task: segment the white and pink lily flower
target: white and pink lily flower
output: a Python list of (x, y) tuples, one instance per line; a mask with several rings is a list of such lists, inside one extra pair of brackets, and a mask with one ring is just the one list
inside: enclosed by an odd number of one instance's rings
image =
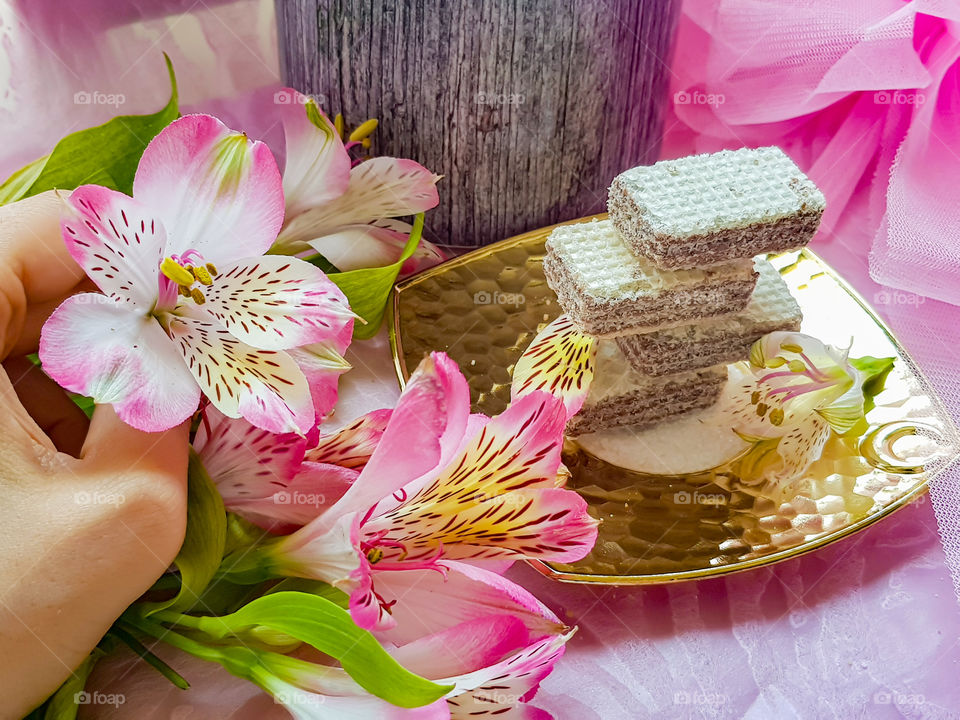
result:
[[(283, 222), (284, 203), (279, 172), (269, 149), (207, 115), (190, 115), (173, 122), (148, 145), (137, 169), (132, 197), (95, 185), (82, 186), (64, 199), (63, 232), (69, 251), (104, 294), (81, 294), (67, 299), (44, 325), (39, 353), (45, 370), (64, 388), (114, 406), (122, 420), (144, 431), (161, 431), (179, 424), (196, 411), (202, 394), (226, 417), (242, 417), (265, 431), (307, 433), (335, 400), (336, 376), (346, 368), (340, 354), (350, 340), (353, 316), (342, 293), (317, 267), (291, 257), (265, 256)], [(299, 358), (317, 386), (312, 390)]]
[(765, 479), (787, 481), (800, 477), (820, 456), (831, 432), (844, 433), (853, 428), (864, 416), (863, 374), (850, 364), (847, 351), (838, 350), (808, 335), (788, 332), (774, 332), (754, 343), (749, 360), (731, 366), (732, 381), (723, 400), (725, 411), (717, 416), (730, 420), (735, 431), (748, 441), (775, 440), (780, 464), (765, 475)]
[(397, 626), (395, 608), (404, 598), (386, 596), (390, 574), (414, 570), (444, 578), (450, 574), (450, 561), (487, 562), (535, 557), (560, 562), (573, 562), (588, 554), (597, 537), (597, 522), (588, 515), (584, 499), (563, 487), (567, 474), (560, 461), (563, 428), (567, 417), (562, 400), (541, 391), (525, 395), (494, 419), (469, 413), (469, 391), (462, 373), (446, 355), (437, 352), (424, 360), (409, 381), (373, 453), (344, 495), (303, 528), (246, 556), (234, 567), (239, 574), (260, 568), (275, 574), (321, 579), (350, 592), (353, 618), (361, 627), (383, 629)]
[[(412, 227), (396, 218), (413, 215), (434, 208), (439, 202), (436, 186), (439, 177), (412, 160), (378, 156), (355, 164), (337, 129), (312, 99), (289, 88), (281, 92), (288, 101), (279, 105), (285, 135), (286, 155), (283, 182), (287, 210), (285, 222), (272, 252), (300, 256), (319, 253), (342, 271), (387, 265), (398, 260)], [(419, 247), (401, 268), (401, 277), (445, 260), (444, 252), (422, 239)]]
[[(464, 720), (479, 717), (508, 717), (538, 720), (550, 718), (549, 714), (527, 704), (535, 695), (542, 680), (552, 671), (573, 632), (565, 628), (554, 634), (543, 635), (531, 631), (519, 618), (506, 615), (490, 615), (476, 618), (392, 647), (386, 646), (395, 659), (407, 669), (441, 685), (453, 686), (445, 697), (426, 707), (407, 709), (395, 707), (366, 693), (341, 668), (317, 665), (291, 656), (265, 655), (256, 680), (296, 717), (314, 720), (379, 717), (406, 720), (429, 718)], [(548, 620), (555, 617), (544, 608)]]

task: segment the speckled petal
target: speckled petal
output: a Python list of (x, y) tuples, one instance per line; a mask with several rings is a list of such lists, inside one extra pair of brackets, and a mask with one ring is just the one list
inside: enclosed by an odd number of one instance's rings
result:
[(315, 417), (312, 400), (306, 378), (293, 360), (283, 351), (257, 349), (238, 340), (228, 331), (196, 309), (186, 307), (178, 310), (179, 314), (169, 320), (169, 333), (204, 393), (219, 411), (230, 418), (243, 417), (257, 427), (276, 433), (292, 433), (306, 434), (314, 427)]
[(205, 298), (203, 310), (215, 318), (238, 339), (254, 347), (265, 349), (280, 350), (336, 339), (352, 329), (353, 315), (342, 292), (321, 270), (309, 263), (290, 257), (270, 255), (244, 260), (222, 268), (210, 286), (201, 288)]
[(566, 408), (568, 418), (573, 416), (582, 406), (593, 378), (597, 340), (579, 331), (567, 315), (561, 315), (539, 333), (524, 352), (514, 368), (511, 394), (514, 399), (537, 390), (543, 390), (561, 398)]

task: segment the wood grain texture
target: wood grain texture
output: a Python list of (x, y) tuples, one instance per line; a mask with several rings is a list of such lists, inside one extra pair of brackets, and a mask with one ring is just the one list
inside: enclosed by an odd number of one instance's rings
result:
[(320, 97), (328, 113), (342, 112), (350, 123), (377, 116), (381, 121), (373, 150), (378, 154), (414, 158), (444, 177), (440, 186), (441, 205), (427, 215), (428, 238), (455, 245), (481, 245), (539, 226), (603, 210), (609, 182), (620, 170), (655, 160), (659, 150), (669, 57), (679, 0), (459, 0), (452, 2), (440, 0), (277, 0), (281, 60), (287, 84)]

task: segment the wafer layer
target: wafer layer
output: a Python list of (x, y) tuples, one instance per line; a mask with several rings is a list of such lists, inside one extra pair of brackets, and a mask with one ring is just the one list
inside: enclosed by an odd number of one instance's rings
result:
[(743, 311), (726, 316), (706, 319), (673, 328), (615, 338), (616, 343), (632, 366), (641, 373), (658, 376), (746, 359), (753, 343), (767, 333), (782, 330), (799, 330), (802, 317), (802, 312), (777, 270), (766, 259), (756, 259), (755, 266), (759, 275), (756, 287), (748, 305)]
[(799, 248), (808, 242), (818, 227), (825, 203), (823, 194), (778, 147), (765, 147), (686, 157), (631, 169), (616, 177), (610, 187), (608, 205), (611, 220), (624, 239), (634, 251), (662, 268), (673, 269), (701, 267), (750, 256)]
[(711, 317), (741, 310), (746, 306), (755, 287), (757, 275), (751, 259), (739, 260), (705, 269), (666, 271), (635, 255), (619, 235), (609, 220), (593, 221), (557, 227), (548, 238), (544, 269), (548, 283), (557, 295), (561, 307), (582, 330), (598, 337), (611, 337), (684, 324), (702, 317)]
[(598, 347), (595, 378), (583, 407), (567, 426), (568, 433), (577, 435), (625, 425), (649, 426), (687, 412), (708, 407), (717, 401), (727, 377), (726, 366), (722, 365), (686, 372), (658, 377), (646, 376), (632, 368), (614, 342), (604, 342)]

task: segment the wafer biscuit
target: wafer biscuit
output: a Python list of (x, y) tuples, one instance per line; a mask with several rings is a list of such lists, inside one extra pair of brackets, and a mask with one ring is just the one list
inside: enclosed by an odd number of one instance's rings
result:
[(614, 342), (601, 342), (597, 351), (595, 376), (583, 407), (568, 423), (567, 432), (572, 435), (584, 434), (619, 426), (632, 425), (642, 428), (713, 404), (718, 398), (727, 378), (726, 366), (722, 365), (658, 377), (645, 375), (632, 368)]
[(554, 229), (548, 239), (544, 270), (548, 283), (557, 295), (560, 306), (584, 332), (599, 337), (611, 337), (688, 323), (702, 317), (710, 317), (742, 310), (747, 304), (755, 286), (757, 276), (751, 257), (705, 269), (663, 271), (635, 255), (618, 234), (609, 220), (593, 220), (588, 222), (561, 226)]
[(618, 337), (615, 341), (631, 365), (641, 373), (657, 376), (742, 360), (748, 357), (751, 345), (767, 333), (782, 330), (799, 331), (803, 313), (777, 270), (766, 259), (756, 259), (755, 266), (759, 274), (756, 288), (747, 307), (742, 311), (730, 315), (706, 319), (677, 327), (640, 334)]
[(766, 253), (796, 249), (806, 244), (817, 229), (824, 209), (824, 196), (783, 151), (775, 146), (692, 156), (633, 168), (616, 177), (609, 190), (608, 205), (611, 220), (628, 245), (638, 254), (664, 269), (701, 267)]

